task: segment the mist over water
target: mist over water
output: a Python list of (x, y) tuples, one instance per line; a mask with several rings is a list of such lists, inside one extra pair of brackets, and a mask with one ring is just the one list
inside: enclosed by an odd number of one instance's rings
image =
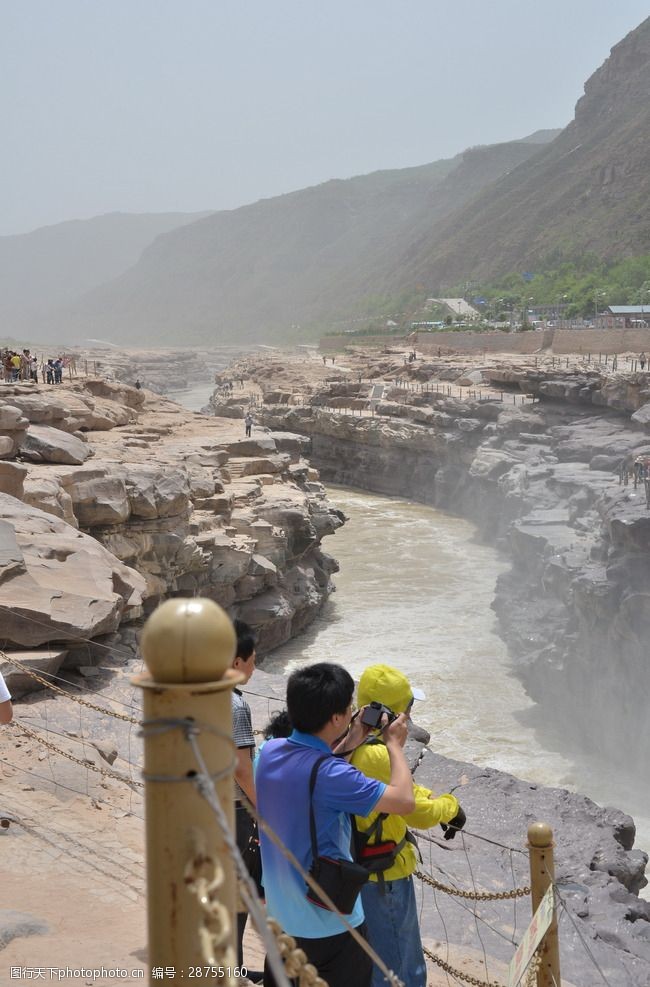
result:
[(562, 750), (561, 737), (540, 739), (531, 723), (535, 706), (512, 671), (507, 649), (497, 633), (496, 619), (490, 607), (498, 575), (508, 564), (493, 548), (475, 542), (472, 523), (408, 501), (332, 487), (328, 491), (331, 500), (349, 516), (348, 523), (325, 543), (325, 549), (339, 560), (341, 570), (334, 578), (337, 589), (310, 630), (264, 659), (265, 670), (290, 671), (302, 663), (326, 660), (340, 662), (357, 679), (366, 665), (380, 661), (396, 665), (427, 693), (427, 700), (415, 703), (414, 719), (431, 733), (431, 748), (440, 754), (499, 769), (538, 783), (579, 791), (603, 805), (615, 805), (635, 817), (638, 847), (650, 848), (650, 816), (641, 787), (622, 773), (604, 773), (600, 765)]

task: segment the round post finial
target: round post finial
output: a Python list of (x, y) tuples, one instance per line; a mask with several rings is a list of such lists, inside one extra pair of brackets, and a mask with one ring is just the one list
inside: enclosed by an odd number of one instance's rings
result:
[(145, 624), (141, 640), (141, 649), (146, 666), (154, 682), (183, 684), (219, 681), (230, 667), (236, 651), (236, 635), (232, 622), (225, 611), (212, 600), (205, 598), (184, 599), (176, 598), (165, 602), (154, 611)]
[(553, 845), (553, 834), (552, 829), (549, 824), (542, 822), (536, 822), (529, 825), (527, 833), (529, 844), (534, 847), (539, 848), (545, 848)]

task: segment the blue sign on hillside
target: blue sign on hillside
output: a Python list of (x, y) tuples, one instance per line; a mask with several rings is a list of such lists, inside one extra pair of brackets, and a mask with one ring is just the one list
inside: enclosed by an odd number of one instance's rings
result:
[(522, 276), (525, 281), (528, 282), (532, 281), (534, 278), (534, 273), (528, 272), (523, 272)]
[(477, 297), (473, 298), (473, 303), (476, 305), (485, 305), (487, 302), (486, 298), (482, 296)]

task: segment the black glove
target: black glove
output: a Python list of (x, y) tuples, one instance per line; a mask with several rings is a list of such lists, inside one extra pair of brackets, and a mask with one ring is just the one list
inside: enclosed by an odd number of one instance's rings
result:
[(453, 840), (457, 832), (463, 828), (466, 822), (466, 816), (459, 804), (457, 815), (446, 824), (441, 823), (441, 827), (444, 832), (444, 840)]

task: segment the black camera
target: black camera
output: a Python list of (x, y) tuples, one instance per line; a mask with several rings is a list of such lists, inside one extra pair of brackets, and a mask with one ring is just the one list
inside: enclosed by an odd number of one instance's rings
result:
[(382, 717), (385, 713), (389, 721), (387, 725), (394, 721), (397, 717), (395, 713), (389, 708), (382, 704), (376, 701), (372, 701), (364, 709), (361, 715), (361, 723), (373, 729), (380, 729)]

